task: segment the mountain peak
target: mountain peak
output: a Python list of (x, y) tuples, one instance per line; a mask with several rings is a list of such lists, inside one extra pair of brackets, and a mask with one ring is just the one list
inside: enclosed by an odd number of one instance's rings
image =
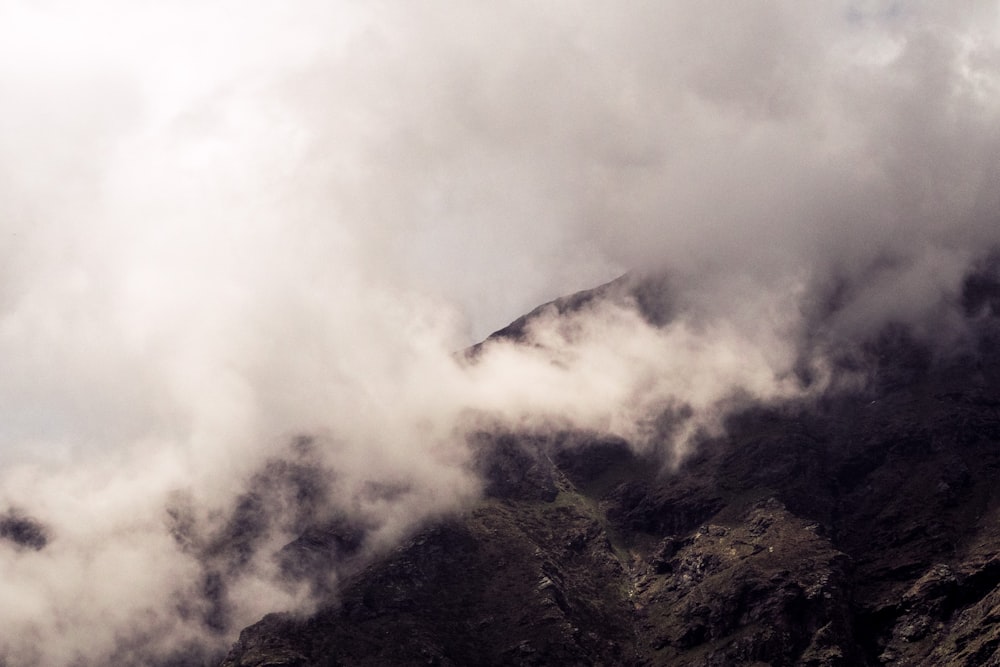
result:
[[(623, 440), (570, 429), (549, 434), (484, 431), (474, 437), (475, 467), (485, 481), (484, 498), (464, 511), (431, 524), (348, 580), (335, 600), (310, 617), (271, 616), (245, 630), (223, 663), (225, 667), (338, 664), (535, 665), (981, 665), (994, 658), (998, 638), (989, 621), (1000, 609), (1000, 497), (993, 482), (1000, 467), (1000, 358), (998, 351), (997, 281), (985, 272), (967, 279), (962, 303), (974, 340), (962, 354), (933, 354), (903, 329), (890, 327), (860, 350), (873, 363), (869, 383), (815, 397), (746, 406), (728, 417), (724, 434), (706, 438), (676, 471), (657, 464), (655, 452), (640, 453)], [(574, 313), (604, 299), (635, 301), (649, 322), (667, 322), (668, 299), (641, 304), (650, 281), (626, 275), (602, 287), (550, 302), (487, 339), (521, 341), (533, 318)]]

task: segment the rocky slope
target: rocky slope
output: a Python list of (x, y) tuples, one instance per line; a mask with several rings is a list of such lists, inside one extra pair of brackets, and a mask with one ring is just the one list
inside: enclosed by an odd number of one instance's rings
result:
[[(350, 576), (335, 602), (306, 618), (275, 614), (244, 630), (223, 663), (225, 667), (361, 665), (1000, 665), (1000, 494), (995, 485), (1000, 464), (1000, 287), (988, 274), (968, 280), (962, 305), (977, 334), (967, 350), (939, 356), (892, 329), (857, 353), (873, 369), (867, 386), (814, 401), (749, 408), (731, 418), (725, 436), (704, 442), (678, 471), (666, 470), (657, 460), (636, 455), (624, 442), (567, 432), (543, 439), (510, 433), (480, 435), (478, 466), (488, 483), (485, 499), (466, 513), (427, 527), (383, 559)], [(667, 303), (653, 300), (648, 312), (651, 322), (668, 311)], [(570, 309), (595, 295), (585, 293), (556, 304)], [(517, 337), (522, 321), (499, 335)]]

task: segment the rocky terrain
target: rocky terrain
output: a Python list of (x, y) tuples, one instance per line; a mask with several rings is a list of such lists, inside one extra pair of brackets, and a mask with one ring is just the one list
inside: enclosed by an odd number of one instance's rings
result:
[[(544, 438), (515, 433), (480, 433), (476, 465), (488, 483), (484, 499), (468, 511), (427, 526), (382, 559), (351, 575), (329, 604), (309, 617), (275, 614), (244, 630), (224, 661), (223, 667), (370, 665), (815, 665), (1000, 665), (1000, 463), (1000, 288), (988, 273), (968, 279), (961, 305), (974, 333), (965, 348), (940, 353), (916, 342), (905, 330), (891, 328), (856, 351), (852, 362), (868, 369), (865, 385), (830, 393), (817, 400), (747, 407), (728, 419), (726, 435), (704, 441), (675, 471), (653, 455), (639, 456), (625, 442), (582, 433), (561, 433)], [(556, 303), (561, 312), (602, 294), (584, 293)], [(654, 299), (646, 309), (652, 320), (666, 316), (668, 305)], [(498, 335), (516, 337), (525, 325), (521, 320)]]

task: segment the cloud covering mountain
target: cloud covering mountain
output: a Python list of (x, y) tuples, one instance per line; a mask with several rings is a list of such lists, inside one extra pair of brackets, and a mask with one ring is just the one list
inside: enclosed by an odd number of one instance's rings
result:
[[(0, 505), (9, 529), (0, 541), (0, 651), (11, 665), (101, 664), (111, 656), (165, 656), (181, 646), (225, 644), (237, 628), (274, 609), (306, 605), (313, 589), (284, 575), (274, 554), (300, 535), (302, 511), (364, 527), (358, 560), (392, 543), (423, 518), (459, 507), (479, 491), (467, 435), (483, 428), (581, 428), (623, 435), (643, 447), (665, 437), (682, 451), (698, 429), (712, 431), (734, 399), (770, 400), (821, 390), (829, 350), (898, 321), (952, 343), (962, 335), (956, 311), (962, 277), (1000, 241), (1000, 16), (991, 2), (664, 3), (524, 2), (187, 2), (156, 6), (111, 1), (4, 4), (0, 11)], [(494, 340), (472, 364), (456, 352), (539, 303), (624, 273), (667, 276), (670, 320), (650, 325), (629, 292), (555, 318), (552, 308), (531, 321), (525, 347)], [(243, 505), (270, 517), (242, 553), (223, 549)], [(666, 435), (657, 422), (670, 409), (687, 415), (684, 428)], [(323, 483), (303, 481), (295, 466), (324, 471)], [(9, 537), (42, 530), (44, 544)], [(803, 363), (818, 380), (803, 385)], [(225, 621), (213, 611), (226, 598)]]

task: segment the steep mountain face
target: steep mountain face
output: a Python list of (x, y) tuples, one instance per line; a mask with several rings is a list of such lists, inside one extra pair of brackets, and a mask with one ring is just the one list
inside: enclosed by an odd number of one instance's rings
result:
[[(476, 441), (477, 466), (487, 483), (484, 499), (464, 513), (428, 526), (379, 561), (350, 576), (332, 603), (308, 617), (275, 614), (244, 630), (223, 663), (225, 667), (349, 665), (1000, 665), (1000, 493), (995, 484), (1000, 467), (1000, 292), (996, 279), (981, 275), (968, 280), (962, 305), (975, 333), (967, 350), (941, 355), (923, 347), (895, 328), (857, 352), (872, 369), (867, 386), (813, 400), (747, 408), (730, 418), (724, 436), (705, 441), (677, 470), (666, 469), (655, 455), (639, 455), (623, 441), (565, 432), (543, 438), (516, 433), (482, 433)], [(558, 312), (630, 287), (614, 283), (602, 293), (584, 293), (556, 303)], [(669, 311), (666, 301), (653, 299), (644, 311), (652, 322)], [(525, 323), (519, 320), (498, 335), (516, 339)]]

